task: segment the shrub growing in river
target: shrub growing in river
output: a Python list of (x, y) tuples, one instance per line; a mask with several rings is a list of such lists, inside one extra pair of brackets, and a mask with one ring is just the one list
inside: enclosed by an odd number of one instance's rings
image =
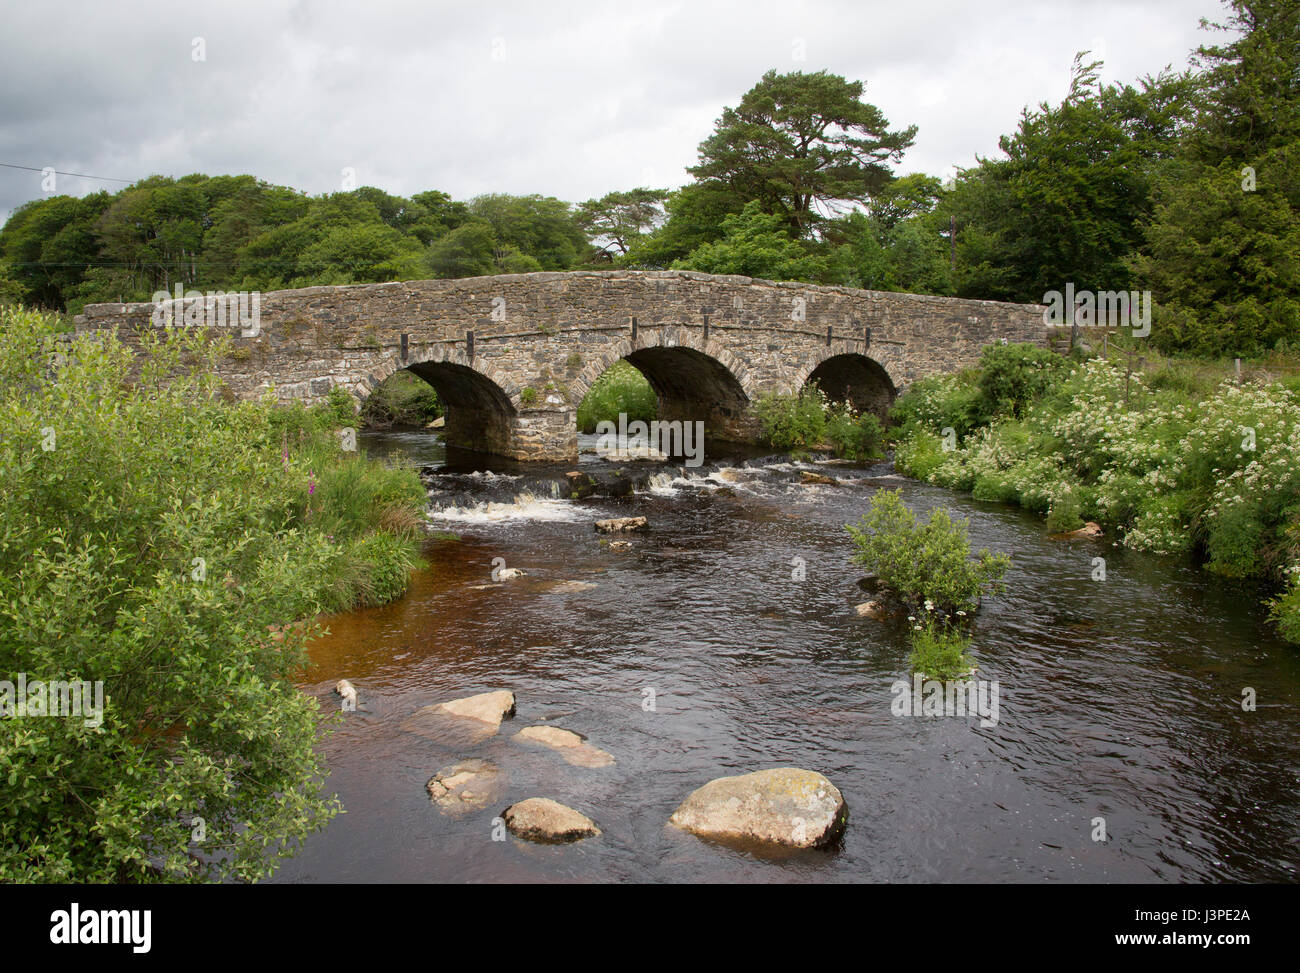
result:
[(931, 612), (925, 611), (922, 616), (909, 616), (911, 653), (908, 661), (913, 670), (930, 678), (945, 681), (965, 677), (971, 672), (974, 662), (969, 651), (970, 639), (954, 621), (941, 619)]
[(860, 462), (884, 456), (885, 431), (878, 417), (868, 412), (858, 412), (848, 401), (831, 403), (821, 389), (813, 385), (794, 395), (769, 393), (761, 397), (754, 407), (766, 440), (774, 448), (785, 451), (802, 451), (828, 446), (836, 456)]
[(1001, 580), (1011, 561), (1007, 556), (982, 550), (972, 559), (965, 521), (953, 521), (944, 510), (935, 510), (924, 523), (903, 503), (900, 490), (876, 492), (870, 507), (857, 526), (845, 525), (858, 550), (852, 559), (877, 575), (884, 586), (914, 609), (932, 608), (947, 613), (975, 611), (982, 593), (996, 593), (1002, 589)]
[[(257, 879), (338, 810), (322, 789), (323, 768), (314, 749), (320, 730), (319, 704), (293, 686), (313, 626), (288, 624), (312, 613), (390, 598), (402, 590), (416, 554), (413, 525), (425, 498), (416, 477), (365, 465), (340, 449), (330, 411), (223, 402), (211, 365), (222, 346), (196, 331), (144, 335), (142, 371), (132, 376), (133, 353), (112, 337), (80, 341), (54, 366), (51, 321), (31, 312), (0, 311), (0, 470), (0, 679), (103, 681), (102, 724), (12, 711), (0, 720), (0, 881), (114, 882)], [(339, 506), (365, 498), (366, 510), (342, 512)]]

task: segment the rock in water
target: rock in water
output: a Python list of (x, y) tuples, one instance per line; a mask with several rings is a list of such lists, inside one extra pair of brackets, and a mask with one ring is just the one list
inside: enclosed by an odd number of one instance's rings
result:
[(515, 735), (514, 740), (542, 745), (556, 751), (571, 765), (593, 768), (599, 768), (613, 765), (615, 761), (611, 754), (588, 743), (579, 734), (553, 726), (528, 726)]
[(839, 790), (823, 774), (796, 768), (779, 768), (713, 780), (691, 793), (670, 818), (670, 824), (703, 837), (727, 841), (755, 841), (771, 845), (801, 848), (822, 847), (831, 843), (843, 833), (847, 822), (847, 807)]
[(595, 527), (599, 532), (611, 533), (644, 529), (647, 525), (647, 519), (643, 516), (635, 517), (613, 518), (597, 521)]
[(355, 709), (357, 702), (357, 692), (354, 686), (346, 678), (338, 681), (334, 690), (351, 708)]
[(546, 798), (530, 798), (508, 807), (502, 814), (507, 828), (518, 837), (537, 842), (558, 843), (572, 842), (601, 833), (599, 828), (590, 819), (573, 809)]
[(1083, 526), (1077, 529), (1053, 536), (1059, 539), (1097, 538), (1103, 536), (1103, 530), (1100, 525), (1095, 522), (1086, 522)]
[(403, 730), (443, 742), (473, 743), (496, 733), (503, 718), (514, 715), (516, 708), (514, 693), (504, 690), (499, 690), (420, 708), (400, 725)]
[(426, 786), (432, 802), (444, 813), (453, 816), (480, 809), (504, 796), (506, 780), (505, 776), (496, 765), (484, 760), (466, 760), (438, 771)]
[(870, 600), (856, 606), (856, 612), (858, 616), (871, 618), (878, 621), (884, 621), (893, 616), (888, 607), (879, 600)]
[(809, 471), (801, 471), (799, 483), (802, 485), (828, 485), (837, 486), (838, 482), (832, 478), (822, 474)]

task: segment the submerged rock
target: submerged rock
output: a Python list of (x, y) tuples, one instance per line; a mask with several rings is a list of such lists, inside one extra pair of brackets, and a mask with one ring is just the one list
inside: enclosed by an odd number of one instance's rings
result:
[(551, 583), (544, 587), (545, 592), (553, 594), (571, 594), (591, 590), (599, 587), (598, 583), (575, 580), (564, 580)]
[(1098, 538), (1102, 536), (1104, 532), (1100, 525), (1095, 522), (1087, 522), (1081, 527), (1074, 530), (1054, 535), (1052, 535), (1054, 539), (1061, 539), (1065, 540), (1085, 538)]
[(613, 765), (615, 761), (611, 754), (586, 742), (584, 738), (577, 733), (553, 726), (539, 726), (533, 725), (525, 728), (515, 735), (515, 741), (541, 745), (556, 751), (564, 760), (572, 765), (590, 768), (599, 768)]
[(878, 575), (874, 573), (869, 573), (862, 578), (858, 580), (857, 584), (863, 590), (872, 593), (878, 591), (882, 587), (882, 583)]
[(597, 531), (609, 533), (638, 530), (647, 528), (647, 518), (643, 516), (633, 517), (613, 518), (597, 521), (595, 525)]
[(823, 847), (835, 841), (844, 831), (847, 821), (847, 807), (839, 790), (823, 774), (796, 768), (779, 768), (714, 780), (692, 792), (672, 815), (669, 823), (699, 836), (726, 841), (749, 841), (778, 846), (801, 848)]
[(474, 810), (478, 810), (498, 800), (505, 794), (506, 775), (495, 765), (487, 761), (473, 759), (460, 762), (440, 770), (425, 785), (431, 800), (443, 813), (455, 816)]
[(530, 798), (509, 806), (502, 814), (507, 828), (518, 837), (533, 841), (552, 843), (571, 842), (602, 833), (593, 821), (577, 811), (548, 798)]
[(428, 738), (443, 741), (455, 740), (471, 743), (495, 734), (503, 718), (514, 715), (516, 707), (514, 694), (504, 689), (428, 706), (419, 709), (400, 725), (402, 729)]

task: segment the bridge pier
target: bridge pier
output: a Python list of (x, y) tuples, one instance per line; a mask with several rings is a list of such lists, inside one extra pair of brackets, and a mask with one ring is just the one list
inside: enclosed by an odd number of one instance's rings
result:
[(504, 450), (492, 450), (515, 460), (532, 461), (577, 462), (578, 456), (576, 410), (570, 407), (548, 407), (523, 410), (510, 418), (510, 440)]

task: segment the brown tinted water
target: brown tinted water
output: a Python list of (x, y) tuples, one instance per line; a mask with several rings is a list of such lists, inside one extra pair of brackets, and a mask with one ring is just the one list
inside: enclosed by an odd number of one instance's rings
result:
[[(449, 473), (434, 479), (432, 526), (460, 536), (429, 543), (428, 565), (398, 603), (331, 618), (303, 688), (337, 710), (333, 681), (346, 676), (358, 687), (361, 704), (322, 745), (345, 810), (279, 870), (276, 881), (1021, 881), (1090, 882), (1295, 881), (1300, 856), (1300, 652), (1271, 633), (1255, 589), (1214, 579), (1181, 560), (1136, 555), (1101, 541), (1056, 542), (1034, 516), (897, 477), (888, 468), (822, 467), (843, 485), (801, 487), (794, 464), (723, 463), (697, 471), (666, 471), (631, 499), (573, 502), (551, 496), (543, 477), (512, 479), (510, 470)], [(998, 722), (982, 727), (979, 718), (894, 716), (890, 685), (907, 674), (905, 629), (858, 617), (853, 607), (865, 599), (843, 523), (855, 521), (882, 488), (900, 488), (911, 507), (969, 517), (973, 545), (1010, 553), (1009, 592), (984, 602), (974, 645), (981, 677), (999, 684)], [(708, 843), (665, 825), (688, 792), (715, 777), (786, 764), (823, 772), (841, 789), (850, 808), (848, 831), (837, 848), (764, 857)], [(499, 688), (515, 691), (519, 713), (477, 748), (454, 749), (398, 728), (420, 706)], [(594, 818), (604, 834), (567, 847), (494, 840), (493, 820), (508, 803), (532, 796), (549, 796)], [(437, 812), (424, 789), (433, 772), (464, 757), (491, 759), (510, 777), (501, 805), (453, 819)], [(511, 740), (517, 730), (540, 721), (576, 731), (617, 758), (612, 767), (587, 770)], [(621, 553), (601, 544), (593, 520), (645, 514), (652, 528)], [(369, 436), (371, 450), (398, 446), (420, 463), (440, 460), (436, 442), (417, 436)], [(528, 575), (490, 587), (494, 557)], [(1260, 708), (1242, 712), (1242, 687), (1255, 688)], [(1094, 557), (1106, 558), (1107, 580), (1092, 580)], [(1105, 818), (1108, 841), (1092, 840), (1097, 817)], [(792, 580), (794, 557), (805, 559), (806, 580)]]

